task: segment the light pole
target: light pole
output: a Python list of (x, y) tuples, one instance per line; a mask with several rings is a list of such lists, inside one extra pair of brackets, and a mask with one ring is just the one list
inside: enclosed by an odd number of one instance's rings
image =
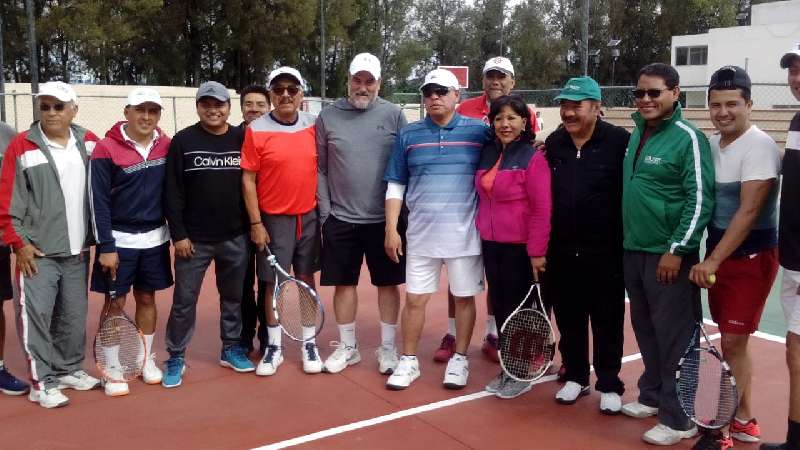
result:
[(615, 39), (611, 38), (608, 43), (607, 46), (611, 48), (612, 65), (611, 70), (611, 86), (615, 86), (615, 64), (619, 57), (620, 53), (618, 46), (622, 39)]
[(320, 95), (323, 100), (326, 96), (326, 76), (325, 57), (326, 53), (325, 48), (325, 29), (324, 6), (324, 0), (320, 0), (320, 78)]
[[(33, 5), (31, 0), (25, 0), (28, 26), (28, 41), (30, 56), (31, 88), (31, 93), (34, 94), (38, 94), (38, 61), (36, 45), (35, 24)], [(36, 107), (36, 97), (32, 94), (33, 113), (35, 120), (39, 120), (39, 113)]]
[(590, 5), (590, 0), (583, 0), (581, 35), (581, 45), (580, 52), (581, 56), (582, 72), (584, 76), (588, 75), (589, 37)]

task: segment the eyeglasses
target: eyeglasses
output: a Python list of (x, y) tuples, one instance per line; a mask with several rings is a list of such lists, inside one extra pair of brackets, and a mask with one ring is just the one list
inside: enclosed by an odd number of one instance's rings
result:
[(42, 103), (42, 104), (38, 105), (41, 112), (48, 112), (52, 109), (57, 112), (62, 112), (65, 108), (66, 107), (65, 103), (56, 103), (52, 105)]
[(659, 97), (662, 92), (672, 90), (671, 88), (666, 88), (664, 89), (636, 89), (632, 91), (633, 96), (637, 99), (641, 99), (645, 97), (645, 95), (649, 96), (651, 99), (655, 99)]
[(431, 97), (434, 93), (435, 94), (440, 97), (446, 96), (449, 92), (450, 89), (448, 87), (440, 86), (434, 86), (430, 85), (426, 86), (422, 89), (422, 93), (425, 98)]
[(287, 92), (290, 97), (293, 97), (299, 93), (300, 89), (298, 86), (275, 86), (270, 89), (273, 94), (279, 96), (283, 96)]

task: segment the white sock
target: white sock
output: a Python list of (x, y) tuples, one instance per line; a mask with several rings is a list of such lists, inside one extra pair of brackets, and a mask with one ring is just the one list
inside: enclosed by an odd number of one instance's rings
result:
[(455, 337), (456, 335), (456, 325), (455, 318), (448, 318), (448, 334), (449, 334)]
[(381, 335), (381, 340), (383, 348), (395, 348), (395, 339), (397, 324), (391, 324), (380, 321)]
[(106, 367), (109, 368), (115, 368), (119, 369), (121, 365), (119, 359), (120, 345), (113, 345), (115, 346), (103, 347), (103, 353), (105, 357)]
[(0, 368), (1, 370), (4, 366), (4, 362), (1, 358), (0, 360)]
[(145, 343), (145, 354), (149, 356), (152, 352), (152, 347), (154, 338), (154, 334), (146, 335), (147, 334), (143, 335)]
[(494, 315), (488, 315), (487, 317), (486, 328), (486, 335), (487, 335), (491, 334), (496, 336), (498, 335), (497, 331), (495, 318)]
[(303, 344), (310, 342), (315, 344), (316, 327), (312, 326), (303, 326), (302, 329)]
[(276, 346), (281, 348), (281, 344), (282, 332), (279, 326), (267, 326), (268, 336), (268, 344)]
[(356, 325), (355, 321), (350, 323), (342, 324), (338, 325), (339, 332), (340, 336), (340, 342), (344, 344), (345, 346), (353, 348), (356, 346), (356, 331), (355, 333)]

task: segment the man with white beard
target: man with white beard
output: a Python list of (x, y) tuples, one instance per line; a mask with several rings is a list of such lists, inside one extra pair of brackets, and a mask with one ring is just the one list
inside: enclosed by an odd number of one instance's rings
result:
[(348, 70), (348, 95), (322, 110), (316, 121), (316, 135), (318, 159), (318, 203), (322, 228), (321, 285), (334, 286), (334, 310), (341, 338), (334, 352), (325, 362), (325, 371), (335, 373), (361, 361), (355, 334), (355, 320), (358, 303), (356, 290), (362, 262), (365, 256), (372, 283), (377, 288), (381, 333), (381, 345), (376, 352), (379, 370), (383, 375), (392, 373), (398, 360), (394, 341), (400, 298), (397, 285), (405, 283), (405, 260), (396, 263), (389, 259), (384, 250), (385, 220), (384, 197), (386, 186), (383, 175), (398, 132), (407, 122), (400, 108), (378, 97), (381, 79), (380, 61), (372, 54), (362, 53), (355, 56)]

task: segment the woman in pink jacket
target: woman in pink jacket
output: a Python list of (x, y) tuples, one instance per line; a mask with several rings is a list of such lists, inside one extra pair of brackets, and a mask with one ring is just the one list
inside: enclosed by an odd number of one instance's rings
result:
[[(477, 224), (481, 237), (485, 270), (498, 329), (527, 293), (537, 273), (545, 271), (547, 247), (550, 231), (551, 198), (550, 173), (545, 156), (530, 145), (533, 137), (531, 116), (524, 100), (517, 96), (503, 96), (492, 102), (488, 117), (496, 138), (484, 146), (475, 181), (479, 198)], [(532, 384), (513, 380), (502, 372), (487, 385), (486, 389), (501, 398), (513, 398), (530, 390)]]

